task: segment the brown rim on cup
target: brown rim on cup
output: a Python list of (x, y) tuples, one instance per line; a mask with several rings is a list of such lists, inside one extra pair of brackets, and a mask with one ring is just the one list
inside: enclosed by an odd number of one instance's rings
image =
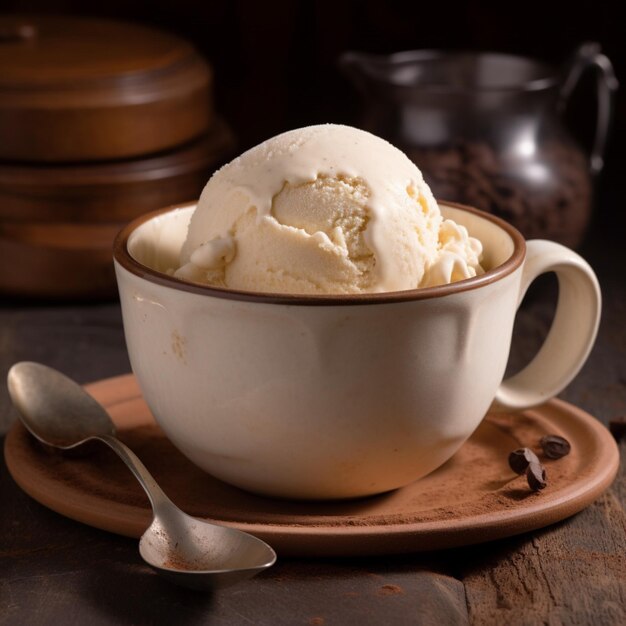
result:
[(433, 287), (418, 288), (392, 292), (345, 294), (298, 294), (276, 293), (235, 290), (186, 281), (155, 270), (137, 261), (128, 251), (128, 241), (133, 232), (144, 223), (158, 216), (176, 209), (183, 209), (195, 206), (198, 202), (190, 202), (185, 204), (172, 206), (145, 214), (135, 219), (124, 227), (115, 238), (113, 250), (115, 260), (127, 271), (147, 281), (175, 289), (218, 298), (272, 304), (302, 305), (311, 306), (329, 306), (377, 304), (419, 300), (444, 296), (474, 289), (493, 283), (514, 272), (523, 262), (526, 250), (525, 240), (519, 231), (505, 221), (493, 215), (459, 203), (448, 201), (436, 201), (441, 205), (463, 210), (491, 222), (506, 232), (511, 238), (513, 245), (513, 252), (507, 260), (481, 275), (452, 283)]

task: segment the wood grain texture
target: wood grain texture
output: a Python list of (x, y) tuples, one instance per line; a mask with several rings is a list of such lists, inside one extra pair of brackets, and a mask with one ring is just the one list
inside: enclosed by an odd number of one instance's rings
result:
[(467, 555), (471, 566), (462, 571), (471, 624), (499, 623), (524, 624), (626, 624), (626, 513), (623, 500), (624, 484), (626, 480), (623, 444), (621, 472), (613, 487), (591, 506), (568, 521), (537, 532), (516, 541), (502, 542), (492, 546), (486, 555), (477, 549)]

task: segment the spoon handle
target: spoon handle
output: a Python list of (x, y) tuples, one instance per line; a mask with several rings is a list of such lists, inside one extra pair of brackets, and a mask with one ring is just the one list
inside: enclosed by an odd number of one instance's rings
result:
[(107, 444), (111, 449), (115, 451), (128, 467), (140, 483), (147, 495), (151, 503), (154, 513), (160, 508), (174, 505), (162, 490), (140, 459), (136, 456), (134, 452), (118, 439), (110, 435), (103, 435), (92, 437)]

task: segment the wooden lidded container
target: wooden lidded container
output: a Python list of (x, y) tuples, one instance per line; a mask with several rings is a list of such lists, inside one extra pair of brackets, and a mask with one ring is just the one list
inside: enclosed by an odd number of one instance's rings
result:
[(233, 140), (227, 128), (214, 114), (212, 103), (212, 74), (209, 66), (190, 44), (177, 37), (142, 26), (106, 20), (63, 17), (0, 16), (0, 257), (0, 294), (53, 297), (109, 296), (116, 291), (110, 252), (114, 233), (127, 221), (146, 211), (197, 198), (213, 170), (231, 155)]

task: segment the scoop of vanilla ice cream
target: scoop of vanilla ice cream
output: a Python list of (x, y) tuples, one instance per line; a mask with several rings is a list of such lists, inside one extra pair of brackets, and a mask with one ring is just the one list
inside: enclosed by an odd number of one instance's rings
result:
[(249, 150), (216, 172), (207, 184), (192, 217), (175, 277), (232, 289), (277, 293), (339, 294), (395, 291), (450, 282), (480, 274), (480, 243), (469, 236), (465, 228), (442, 218), (437, 204), (417, 167), (399, 150), (382, 139), (364, 131), (345, 126), (329, 124), (302, 128), (281, 134)]

